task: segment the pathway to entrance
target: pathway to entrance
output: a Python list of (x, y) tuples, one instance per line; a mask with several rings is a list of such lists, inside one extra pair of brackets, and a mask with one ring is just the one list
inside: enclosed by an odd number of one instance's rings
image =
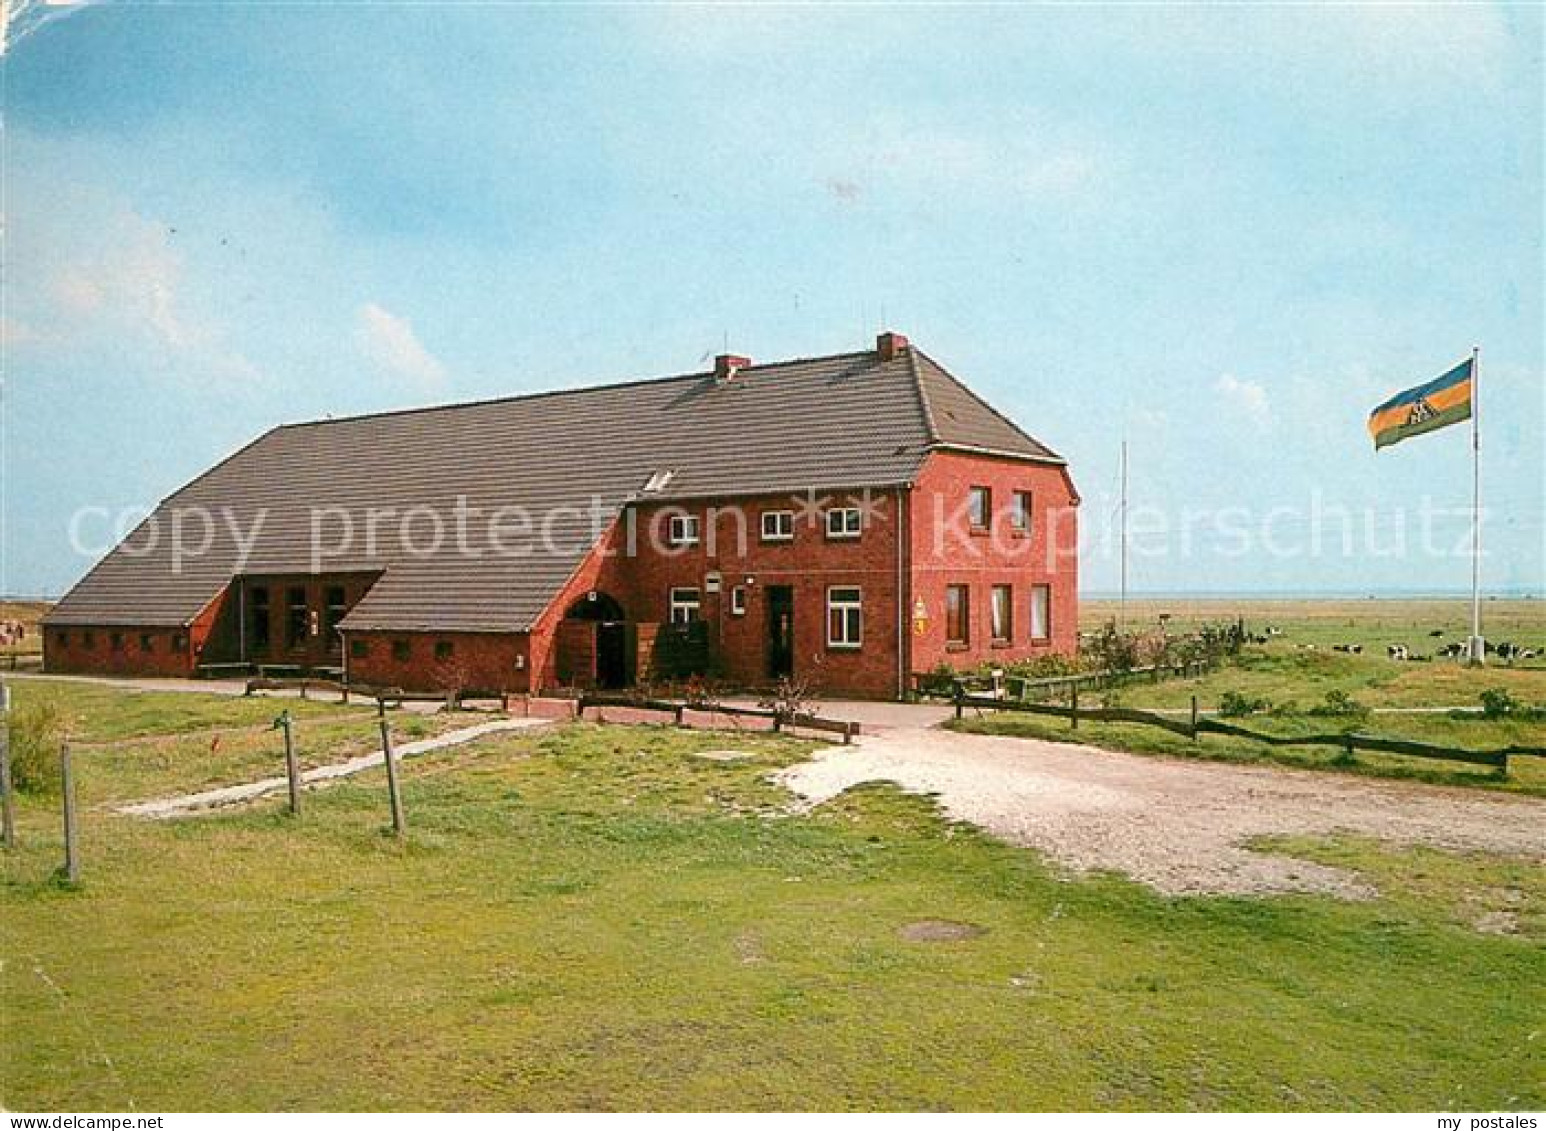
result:
[[(202, 811), (246, 803), (286, 791), (289, 783), (285, 777), (273, 777), (257, 781), (122, 806), (117, 811), (126, 815), (150, 819), (165, 819), (191, 815)], [(471, 742), (494, 733), (548, 725), (548, 720), (525, 718), (502, 718), (453, 731), (436, 737), (394, 745), (396, 755), (403, 759)], [(384, 754), (378, 752), (319, 767), (302, 773), (302, 783), (309, 786), (327, 783), (384, 765)]]
[[(877, 704), (876, 720), (852, 746), (829, 746), (777, 776), (810, 808), (866, 782), (893, 782), (908, 792), (935, 797), (946, 815), (975, 825), (1011, 843), (1036, 848), (1075, 873), (1115, 870), (1169, 894), (1250, 894), (1307, 891), (1357, 898), (1373, 894), (1367, 883), (1350, 872), (1247, 847), (1257, 837), (1347, 833), (1461, 851), (1487, 851), (1546, 861), (1546, 800), (1481, 790), (1359, 778), (1338, 773), (1141, 756), (1068, 743), (959, 733), (930, 727), (925, 714), (909, 727), (905, 712), (930, 710)], [(822, 711), (849, 718), (847, 705), (823, 703)]]

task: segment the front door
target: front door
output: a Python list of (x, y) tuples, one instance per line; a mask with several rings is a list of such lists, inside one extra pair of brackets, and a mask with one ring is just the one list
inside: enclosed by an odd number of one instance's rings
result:
[(793, 675), (794, 647), (794, 611), (793, 590), (792, 586), (769, 586), (767, 590), (766, 606), (767, 614), (767, 663), (769, 676), (775, 679)]
[(632, 682), (628, 669), (627, 654), (627, 625), (621, 621), (608, 621), (597, 624), (596, 633), (596, 649), (597, 683), (603, 688), (612, 689), (626, 687)]

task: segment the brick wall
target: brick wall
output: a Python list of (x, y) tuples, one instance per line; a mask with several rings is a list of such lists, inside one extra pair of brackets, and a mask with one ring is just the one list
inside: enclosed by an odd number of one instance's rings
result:
[[(926, 463), (911, 494), (910, 531), (913, 565), (909, 598), (911, 668), (924, 672), (943, 661), (962, 669), (985, 661), (999, 663), (1053, 653), (1073, 654), (1077, 647), (1078, 576), (1076, 495), (1066, 471), (1059, 467), (950, 452), (935, 452)], [(969, 640), (964, 646), (947, 640), (946, 587), (953, 584), (968, 585)], [(1009, 585), (1012, 599), (1012, 627), (1006, 642), (994, 642), (990, 629), (991, 592), (994, 585)], [(1045, 640), (1031, 638), (1031, 587), (1040, 583), (1050, 587), (1050, 634)], [(993, 514), (987, 530), (972, 530), (965, 509), (973, 486), (989, 487)], [(1028, 535), (1012, 529), (1010, 513), (1014, 491), (1032, 492), (1032, 523)]]
[[(529, 685), (528, 672), (529, 643), (525, 633), (449, 633), (350, 632), (347, 639), (347, 666), (350, 681), (378, 687), (398, 687), (413, 691), (469, 690), (502, 694), (527, 692)], [(436, 651), (439, 645), (449, 645), (449, 654), (442, 656)]]
[(43, 630), (44, 671), (62, 674), (96, 674), (132, 677), (191, 678), (227, 608), (228, 591), (223, 591), (187, 626), (136, 626), (132, 625), (46, 626)]
[(71, 674), (87, 673), (124, 676), (187, 677), (193, 673), (193, 658), (187, 630), (180, 628), (124, 626), (94, 626), (89, 628), (71, 627), (48, 627), (43, 632), (45, 670), (50, 673)]

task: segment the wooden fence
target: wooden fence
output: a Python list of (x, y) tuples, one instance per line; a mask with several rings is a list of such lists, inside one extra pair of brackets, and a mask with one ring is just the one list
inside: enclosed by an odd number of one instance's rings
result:
[(862, 732), (858, 722), (825, 719), (811, 714), (711, 703), (695, 704), (678, 701), (634, 697), (616, 694), (610, 695), (587, 693), (578, 697), (577, 710), (582, 714), (588, 708), (609, 707), (670, 713), (678, 726), (684, 725), (684, 715), (688, 712), (770, 720), (775, 733), (790, 727), (840, 735), (845, 745)]
[(1080, 721), (1149, 725), (1198, 742), (1202, 734), (1217, 734), (1260, 742), (1272, 746), (1337, 746), (1350, 758), (1359, 750), (1490, 766), (1506, 773), (1510, 756), (1546, 757), (1546, 747), (1514, 745), (1488, 750), (1476, 750), (1352, 732), (1341, 732), (1304, 735), (1279, 735), (1260, 732), (1212, 718), (1199, 716), (1194, 696), (1190, 716), (1186, 721), (1147, 711), (1127, 708), (1079, 708), (1076, 702), (1068, 706), (1025, 702), (958, 692), (953, 698), (956, 718), (962, 718), (967, 708), (1028, 713), (1067, 719), (1074, 730)]
[(959, 693), (971, 694), (974, 690), (991, 692), (995, 698), (1040, 702), (1056, 698), (1074, 698), (1080, 690), (1095, 690), (1138, 682), (1156, 682), (1168, 678), (1193, 678), (1207, 674), (1214, 667), (1209, 661), (1199, 660), (1179, 663), (1148, 665), (1121, 671), (1090, 671), (1061, 676), (1037, 678), (1008, 674), (998, 678), (986, 675), (924, 672), (912, 673), (914, 693), (921, 697), (953, 698)]

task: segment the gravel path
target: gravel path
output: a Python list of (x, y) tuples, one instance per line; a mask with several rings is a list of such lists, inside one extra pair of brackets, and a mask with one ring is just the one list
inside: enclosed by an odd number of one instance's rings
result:
[(1270, 767), (1253, 767), (1132, 755), (1078, 745), (919, 728), (891, 727), (866, 735), (851, 747), (832, 746), (778, 777), (810, 807), (863, 782), (890, 781), (913, 793), (934, 794), (947, 815), (979, 826), (1008, 841), (1038, 849), (1075, 872), (1109, 870), (1124, 873), (1167, 894), (1321, 892), (1348, 898), (1368, 898), (1373, 890), (1352, 873), (1300, 860), (1248, 851), (1241, 843), (1261, 835), (1355, 833), (1403, 844), (1421, 843), (1456, 850), (1482, 850), (1546, 860), (1546, 803), (1538, 799)]
[[(247, 803), (288, 789), (288, 779), (282, 776), (162, 799), (140, 802), (120, 807), (117, 813), (149, 819), (166, 819), (190, 815), (201, 811)], [(402, 759), (470, 742), (490, 734), (506, 731), (548, 725), (548, 720), (537, 718), (512, 718), (492, 721), (453, 731), (431, 738), (394, 745), (394, 752)], [(322, 766), (302, 773), (301, 778), (304, 785), (325, 784), (384, 764), (383, 754), (379, 751), (342, 762)]]

